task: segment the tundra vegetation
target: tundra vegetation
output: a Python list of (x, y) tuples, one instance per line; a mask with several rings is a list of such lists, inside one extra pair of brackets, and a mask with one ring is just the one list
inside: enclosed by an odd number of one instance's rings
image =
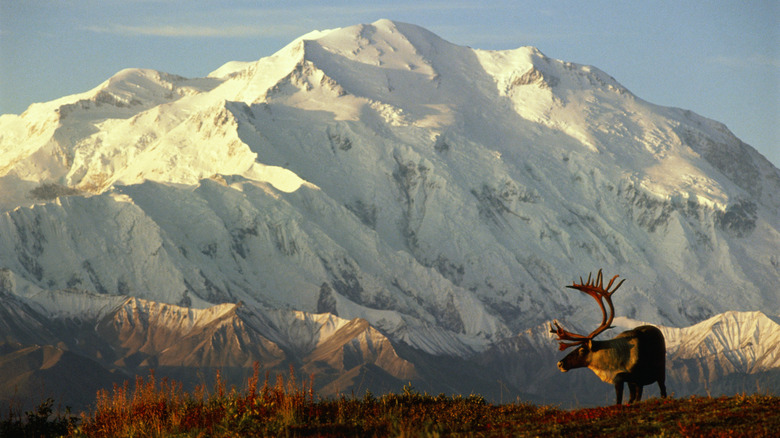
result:
[(408, 384), (401, 393), (376, 396), (368, 392), (361, 397), (320, 398), (313, 390), (312, 378), (299, 381), (292, 370), (286, 378), (280, 374), (272, 384), (268, 373), (261, 383), (257, 364), (244, 389), (226, 388), (218, 373), (210, 391), (203, 386), (192, 392), (183, 392), (181, 384), (164, 379), (157, 379), (152, 371), (147, 378), (137, 377), (132, 390), (129, 383), (98, 392), (93, 408), (77, 417), (52, 413), (52, 400), (47, 400), (37, 410), (26, 413), (26, 419), (12, 410), (0, 422), (0, 436), (145, 437), (201, 437), (316, 436), (320, 437), (379, 436), (425, 437), (430, 436), (577, 436), (754, 437), (773, 436), (780, 427), (780, 397), (766, 394), (741, 395), (726, 397), (655, 398), (631, 405), (566, 410), (551, 406), (538, 406), (519, 401), (506, 404), (491, 404), (479, 395), (460, 396), (432, 395), (418, 392)]

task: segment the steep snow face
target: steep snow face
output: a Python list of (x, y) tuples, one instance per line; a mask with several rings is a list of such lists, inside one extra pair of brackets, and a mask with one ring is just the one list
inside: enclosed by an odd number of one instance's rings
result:
[[(199, 179), (217, 174), (248, 174), (257, 179), (275, 184), (283, 190), (293, 190), (305, 182), (289, 171), (256, 163), (256, 155), (236, 136), (237, 124), (229, 105), (218, 93), (204, 94), (222, 81), (217, 79), (190, 80), (147, 70), (124, 70), (91, 92), (32, 108), (19, 117), (6, 119), (10, 134), (1, 136), (0, 143), (6, 145), (9, 164), (6, 175), (0, 174), (0, 186), (10, 195), (0, 203), (4, 209), (61, 196), (82, 193), (101, 193), (115, 183), (130, 184), (151, 180), (183, 184), (197, 184)], [(36, 131), (37, 124), (30, 128), (32, 135), (24, 143), (34, 148), (25, 157), (23, 148), (11, 148), (12, 143), (20, 141), (20, 128), (32, 123), (26, 120), (47, 112), (53, 115), (40, 124), (40, 132)], [(43, 145), (35, 151), (36, 143)]]
[[(125, 70), (91, 92), (32, 107), (23, 115), (0, 118), (0, 264), (41, 290), (80, 289), (107, 295), (126, 295), (197, 308), (240, 300), (256, 305), (364, 319), (391, 338), (435, 354), (471, 355), (508, 336), (558, 316), (577, 323), (587, 319), (586, 304), (561, 288), (574, 278), (600, 267), (628, 278), (617, 299), (618, 312), (635, 318), (682, 326), (730, 310), (758, 310), (780, 313), (780, 297), (773, 291), (780, 273), (780, 172), (721, 125), (690, 113), (645, 103), (599, 69), (550, 59), (534, 48), (484, 52), (454, 45), (416, 26), (384, 20), (375, 23), (304, 35), (275, 54), (252, 63), (228, 63), (204, 79), (186, 79), (147, 70)], [(316, 336), (294, 347), (303, 350), (318, 342)]]
[[(731, 373), (754, 374), (780, 367), (780, 325), (777, 321), (777, 317), (771, 317), (759, 311), (749, 312), (728, 311), (691, 326), (681, 328), (660, 326), (666, 340), (667, 356), (669, 361), (697, 361), (711, 363), (699, 367), (723, 375)], [(648, 323), (620, 317), (615, 319), (616, 330), (612, 333), (606, 332), (605, 338), (616, 334), (620, 331)]]
[[(575, 139), (601, 160), (606, 160), (624, 172), (608, 175), (613, 178), (629, 178), (658, 199), (679, 199), (723, 210), (728, 206), (729, 200), (751, 190), (749, 184), (742, 184), (737, 177), (727, 182), (711, 173), (711, 166), (724, 167), (719, 164), (702, 160), (702, 145), (712, 141), (696, 137), (702, 130), (690, 124), (701, 126), (707, 122), (700, 118), (695, 121), (690, 113), (674, 114), (676, 110), (657, 107), (636, 97), (611, 77), (596, 68), (550, 59), (534, 48), (525, 48), (510, 52), (493, 52), (477, 51), (485, 70), (495, 78), (499, 93), (511, 100), (514, 110), (523, 118), (563, 132)], [(721, 154), (739, 157), (741, 170), (732, 175), (746, 173), (748, 179), (758, 173), (758, 166), (735, 138), (720, 141)], [(721, 138), (725, 127), (711, 125), (718, 132), (715, 138)], [(598, 164), (586, 161), (598, 169)], [(626, 169), (633, 169), (631, 174), (625, 173)]]
[[(2, 234), (16, 238), (3, 241), (2, 264), (24, 273), (43, 288), (92, 290), (102, 294), (122, 294), (197, 307), (213, 303), (242, 300), (283, 308), (290, 307), (311, 312), (329, 312), (350, 318), (365, 317), (392, 333), (433, 324), (427, 331), (445, 333), (449, 328), (438, 328), (437, 319), (452, 318), (451, 326), (459, 334), (443, 336), (450, 344), (431, 345), (430, 349), (468, 351), (472, 336), (493, 337), (506, 328), (484, 306), (431, 270), (419, 268), (409, 254), (394, 251), (373, 236), (352, 232), (363, 226), (345, 207), (332, 203), (317, 189), (301, 189), (288, 199), (272, 187), (238, 178), (204, 181), (195, 190), (153, 183), (118, 187), (114, 192), (88, 198), (74, 197), (61, 198), (59, 202), (7, 213), (3, 218)], [(339, 218), (338, 224), (318, 224), (308, 218), (320, 216)], [(472, 315), (465, 325), (460, 315), (468, 311)], [(61, 300), (50, 305), (54, 308), (63, 304)], [(433, 301), (421, 307), (419, 302)], [(37, 295), (34, 290), (25, 296)]]
[(665, 334), (669, 344), (668, 352), (672, 358), (716, 362), (702, 368), (719, 369), (723, 373), (737, 373), (752, 374), (780, 367), (780, 323), (761, 312), (735, 312), (731, 311), (711, 318), (693, 326), (678, 330), (666, 329)]
[[(148, 171), (150, 179), (163, 172), (160, 168), (177, 164), (172, 157), (181, 146), (181, 137), (172, 139), (176, 144), (163, 146), (167, 151), (158, 155), (151, 151), (159, 148), (158, 140), (189, 117), (189, 110), (177, 111), (170, 105), (182, 98), (195, 96), (211, 90), (221, 81), (212, 78), (190, 79), (151, 70), (137, 69), (125, 69), (90, 91), (41, 104), (33, 104), (21, 115), (5, 115), (0, 118), (0, 188), (4, 195), (0, 203), (0, 209), (4, 210), (79, 192), (99, 193), (105, 190), (126, 172), (136, 172), (130, 181), (144, 180)], [(191, 167), (202, 165), (206, 160), (193, 161)], [(188, 175), (193, 169), (179, 171)]]
[(127, 69), (118, 73), (104, 83), (85, 93), (69, 96), (47, 103), (31, 105), (21, 116), (4, 115), (0, 121), (2, 128), (0, 136), (0, 155), (4, 164), (0, 169), (0, 176), (11, 174), (23, 180), (56, 180), (64, 176), (77, 153), (88, 146), (80, 143), (102, 128), (101, 123), (107, 120), (130, 118), (151, 108), (177, 100), (181, 97), (200, 93), (214, 88), (218, 81), (213, 79), (188, 79), (151, 70)]

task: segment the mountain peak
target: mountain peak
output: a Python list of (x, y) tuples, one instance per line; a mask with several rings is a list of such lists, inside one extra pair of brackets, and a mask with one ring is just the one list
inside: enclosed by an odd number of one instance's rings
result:
[[(550, 58), (534, 47), (492, 52), (454, 45), (419, 27), (389, 20), (381, 21), (304, 35), (273, 55), (251, 63), (228, 63), (204, 79), (187, 79), (150, 70), (125, 69), (90, 92), (59, 106), (59, 118), (31, 113), (0, 119), (0, 187), (4, 211), (0, 219), (0, 264), (45, 291), (77, 288), (103, 294), (127, 294), (173, 304), (218, 303), (242, 300), (366, 320), (395, 337), (426, 351), (479, 351), (509, 332), (536, 325), (559, 309), (576, 309), (559, 286), (596, 265), (632, 276), (637, 286), (625, 313), (633, 318), (668, 323), (693, 323), (726, 310), (778, 309), (778, 297), (764, 292), (776, 274), (776, 220), (766, 214), (779, 208), (758, 195), (780, 192), (776, 168), (752, 172), (753, 153), (736, 139), (679, 111), (641, 102), (601, 70)], [(749, 159), (735, 170), (731, 151), (745, 151)], [(85, 220), (85, 212), (112, 220)], [(737, 185), (732, 175), (751, 174)], [(743, 290), (740, 298), (720, 291)], [(31, 209), (14, 208), (35, 203), (44, 205)], [(680, 302), (664, 299), (669, 290)], [(721, 289), (708, 287), (716, 279)]]
[[(316, 63), (324, 61), (321, 51), (311, 51), (313, 43), (332, 56), (359, 63), (376, 68), (409, 71), (431, 75), (435, 72), (430, 64), (433, 53), (440, 46), (449, 44), (437, 36), (420, 27), (386, 20), (380, 20), (370, 24), (361, 24), (331, 31), (322, 35), (315, 39), (307, 39), (307, 57)], [(342, 63), (337, 59), (331, 58), (330, 62)]]

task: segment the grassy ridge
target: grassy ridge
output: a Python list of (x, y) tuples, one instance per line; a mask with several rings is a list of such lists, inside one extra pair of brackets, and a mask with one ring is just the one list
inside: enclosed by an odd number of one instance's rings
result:
[(0, 423), (0, 436), (32, 436), (69, 434), (78, 437), (180, 436), (184, 437), (287, 436), (407, 436), (611, 436), (753, 437), (774, 436), (780, 428), (780, 397), (759, 394), (716, 398), (653, 399), (634, 405), (568, 410), (522, 403), (494, 405), (475, 395), (465, 397), (421, 394), (410, 386), (404, 387), (402, 393), (376, 397), (367, 392), (362, 398), (319, 399), (313, 391), (311, 379), (298, 382), (292, 370), (286, 378), (278, 376), (274, 385), (270, 384), (268, 374), (261, 386), (257, 368), (243, 390), (226, 389), (218, 373), (212, 392), (200, 387), (191, 393), (183, 392), (180, 385), (163, 379), (158, 382), (153, 373), (147, 378), (138, 377), (132, 391), (127, 383), (110, 391), (99, 391), (93, 410), (82, 414), (80, 419), (59, 417), (49, 419), (51, 400), (47, 401), (49, 409), (27, 413), (28, 421), (18, 421), (11, 415)]

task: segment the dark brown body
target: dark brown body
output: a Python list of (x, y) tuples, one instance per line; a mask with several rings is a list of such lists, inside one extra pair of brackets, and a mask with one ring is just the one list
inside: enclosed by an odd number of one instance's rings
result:
[(643, 386), (657, 382), (659, 386), (662, 397), (666, 397), (665, 376), (665, 341), (663, 335), (659, 329), (653, 326), (641, 326), (631, 330), (625, 331), (612, 340), (602, 341), (590, 341), (580, 346), (562, 359), (558, 364), (559, 369), (564, 372), (576, 368), (586, 367), (592, 370), (602, 381), (615, 384), (616, 394), (616, 404), (622, 404), (623, 384), (627, 382), (630, 393), (629, 403), (641, 400)]

